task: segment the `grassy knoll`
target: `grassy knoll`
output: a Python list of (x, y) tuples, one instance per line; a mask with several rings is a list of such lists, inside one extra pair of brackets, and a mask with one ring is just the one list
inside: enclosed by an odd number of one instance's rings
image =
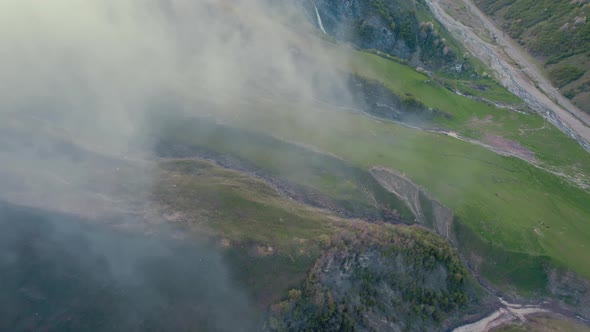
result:
[(509, 92), (496, 82), (491, 79), (480, 79), (478, 80), (449, 80), (443, 82), (448, 84), (453, 88), (467, 95), (484, 98), (488, 100), (501, 103), (512, 104), (517, 106), (524, 105), (524, 102), (515, 95)]
[(412, 226), (402, 227), (385, 224), (356, 224), (349, 230), (335, 236), (329, 249), (312, 268), (300, 290), (290, 290), (288, 299), (272, 307), (269, 325), (271, 331), (327, 331), (382, 330), (386, 327), (393, 330), (410, 331), (423, 331), (446, 330), (457, 323), (462, 315), (482, 311), (482, 299), (485, 295), (464, 267), (452, 248), (441, 238), (422, 228)]
[[(471, 105), (480, 103), (456, 95), (450, 91), (440, 88), (436, 81), (431, 79), (427, 76), (399, 63), (393, 62), (370, 53), (360, 52), (356, 52), (350, 59), (351, 70), (361, 76), (379, 81), (395, 92), (399, 94), (411, 93), (428, 106), (438, 108), (442, 110), (461, 111), (458, 115), (462, 115)], [(504, 98), (509, 98), (509, 91)]]

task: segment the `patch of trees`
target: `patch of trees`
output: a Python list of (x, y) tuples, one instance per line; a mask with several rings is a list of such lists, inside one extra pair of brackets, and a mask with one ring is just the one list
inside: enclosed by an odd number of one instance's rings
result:
[(446, 39), (442, 37), (432, 22), (420, 22), (419, 39), (420, 45), (422, 51), (420, 55), (421, 61), (430, 65), (438, 68), (450, 63), (454, 63), (457, 58), (457, 55), (455, 50), (447, 44)]
[(584, 75), (585, 71), (576, 67), (572, 66), (565, 66), (555, 69), (550, 72), (550, 77), (554, 84), (561, 88), (569, 83), (578, 79)]
[[(580, 93), (586, 92), (590, 91), (590, 81), (586, 81), (586, 82), (568, 90), (564, 92), (564, 96), (565, 96), (570, 99), (572, 99), (577, 95)], [(584, 108), (582, 108), (582, 110), (588, 113), (590, 113), (590, 109)]]
[[(306, 331), (331, 330), (352, 331), (361, 328), (374, 328), (371, 322), (384, 320), (399, 327), (414, 330), (428, 330), (428, 327), (438, 326), (451, 315), (467, 305), (471, 299), (468, 291), (467, 272), (452, 249), (446, 242), (430, 232), (419, 228), (369, 224), (356, 224), (354, 230), (344, 231), (334, 236), (327, 254), (318, 261), (307, 277), (300, 290), (290, 290), (288, 298), (272, 307), (268, 327), (275, 331)], [(432, 286), (426, 279), (431, 274), (440, 275), (442, 282)]]

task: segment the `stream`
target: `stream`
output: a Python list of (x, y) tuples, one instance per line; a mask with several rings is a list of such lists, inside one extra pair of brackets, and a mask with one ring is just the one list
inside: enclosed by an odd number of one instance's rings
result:
[[(583, 148), (590, 152), (590, 129), (583, 118), (587, 116), (571, 113), (546, 95), (532, 83), (524, 73), (506, 60), (500, 55), (497, 47), (484, 41), (468, 27), (457, 21), (444, 11), (436, 0), (426, 0), (428, 5), (435, 16), (448, 30), (458, 37), (473, 54), (489, 65), (497, 74), (498, 78), (502, 85), (525, 101), (535, 111), (547, 119), (565, 133), (576, 140)], [(534, 66), (527, 65), (527, 67), (533, 68)]]
[(318, 10), (316, 5), (314, 3), (314, 7), (318, 23), (318, 25), (321, 30), (324, 34), (328, 34), (327, 33), (323, 25), (323, 23), (321, 19), (321, 17)]

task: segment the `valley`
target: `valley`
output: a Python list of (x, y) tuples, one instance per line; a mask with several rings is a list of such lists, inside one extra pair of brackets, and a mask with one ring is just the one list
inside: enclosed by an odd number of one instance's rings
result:
[[(447, 7), (463, 7), (470, 19), (471, 26), (462, 25), (460, 14), (456, 18), (449, 15), (445, 10), (441, 1), (432, 1), (428, 2), (439, 20), (451, 31), (463, 40), (467, 48), (493, 69), (503, 86), (517, 95), (528, 103), (533, 109), (553, 123), (570, 136), (577, 137), (581, 145), (589, 150), (590, 126), (590, 117), (561, 94), (537, 67), (535, 61), (499, 29), (470, 1), (450, 1), (443, 4)], [(484, 38), (492, 38), (493, 42), (484, 40)], [(474, 33), (475, 28), (484, 30)]]
[[(146, 3), (114, 2), (75, 6), (83, 19), (64, 20), (61, 6), (40, 13), (20, 3), (14, 16), (45, 18), (27, 29), (5, 17), (21, 34), (0, 30), (0, 40), (15, 41), (7, 53), (16, 65), (5, 67), (13, 83), (0, 103), (0, 247), (0, 320), (0, 330), (105, 331), (465, 331), (590, 329), (590, 263), (585, 253), (590, 245), (590, 156), (582, 122), (536, 88), (496, 46), (447, 14), (440, 1), (219, 1), (187, 2), (179, 0)], [(48, 58), (41, 64), (29, 54), (36, 48)], [(489, 65), (499, 71), (497, 81), (485, 72)], [(39, 36), (58, 39), (48, 44), (38, 41)], [(96, 40), (75, 31), (94, 32)], [(107, 47), (113, 55), (99, 55)]]

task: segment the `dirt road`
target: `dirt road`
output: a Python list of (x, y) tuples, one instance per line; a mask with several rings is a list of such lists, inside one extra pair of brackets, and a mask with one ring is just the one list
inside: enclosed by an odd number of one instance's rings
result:
[(563, 131), (578, 141), (590, 153), (590, 115), (582, 112), (566, 98), (561, 95), (542, 74), (522, 48), (495, 26), (493, 22), (473, 4), (471, 0), (457, 0), (466, 6), (477, 20), (480, 30), (483, 26), (494, 38), (496, 43), (491, 43), (484, 40), (470, 27), (463, 24), (447, 13), (439, 0), (426, 0), (431, 10), (439, 21), (453, 34), (464, 43), (465, 47), (474, 55), (490, 66), (501, 84), (524, 100), (532, 109), (541, 114)]

